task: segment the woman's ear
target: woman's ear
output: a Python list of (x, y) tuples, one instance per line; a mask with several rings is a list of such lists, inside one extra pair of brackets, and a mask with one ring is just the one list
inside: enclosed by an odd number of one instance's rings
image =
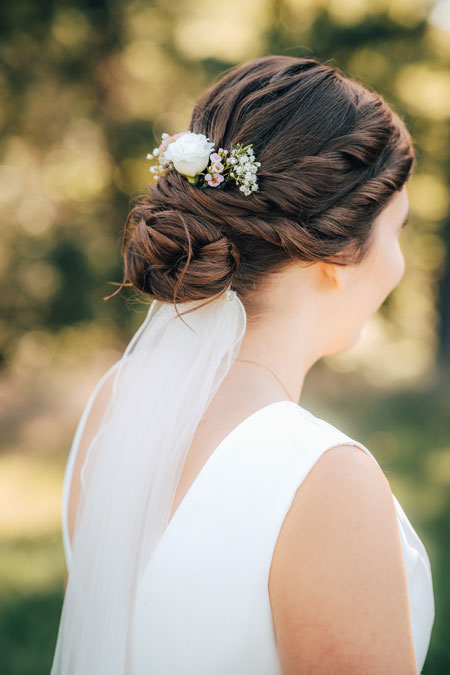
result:
[(317, 264), (318, 266), (319, 278), (320, 284), (324, 286), (324, 290), (326, 286), (330, 290), (341, 290), (345, 282), (344, 275), (344, 267), (339, 265), (319, 261)]

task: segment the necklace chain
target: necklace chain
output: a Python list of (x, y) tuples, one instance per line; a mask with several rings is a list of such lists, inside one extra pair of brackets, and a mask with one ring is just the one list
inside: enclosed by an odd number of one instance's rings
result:
[(286, 388), (279, 378), (269, 367), (254, 361), (243, 359), (237, 358), (236, 361), (239, 361), (253, 364), (258, 365), (264, 368), (270, 372), (273, 375), (284, 390), (288, 396), (291, 401), (295, 402)]

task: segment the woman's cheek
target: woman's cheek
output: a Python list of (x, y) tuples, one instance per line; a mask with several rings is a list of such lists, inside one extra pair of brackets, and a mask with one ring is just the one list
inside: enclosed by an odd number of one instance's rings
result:
[(387, 249), (386, 249), (383, 257), (383, 261), (380, 267), (380, 273), (379, 298), (378, 309), (398, 284), (403, 276), (405, 268), (405, 261), (398, 241), (396, 241)]
[(403, 276), (405, 269), (405, 261), (398, 239), (396, 238), (395, 242), (391, 244), (388, 251), (386, 251), (384, 269), (386, 283), (386, 287), (385, 291), (387, 295), (397, 286)]
[(399, 242), (397, 239), (396, 246), (396, 280), (395, 287), (400, 282), (404, 274), (405, 270), (405, 259)]

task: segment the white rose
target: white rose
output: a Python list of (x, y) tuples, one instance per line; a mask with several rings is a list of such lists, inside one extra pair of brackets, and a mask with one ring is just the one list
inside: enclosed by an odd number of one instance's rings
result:
[(169, 144), (165, 152), (165, 159), (172, 161), (176, 170), (189, 177), (193, 177), (204, 170), (208, 165), (211, 152), (214, 148), (214, 143), (210, 142), (204, 134), (198, 134), (191, 132), (187, 132)]

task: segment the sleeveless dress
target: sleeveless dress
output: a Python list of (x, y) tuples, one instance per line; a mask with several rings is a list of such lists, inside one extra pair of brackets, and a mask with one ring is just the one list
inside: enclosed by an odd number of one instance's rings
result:
[[(341, 444), (356, 445), (377, 461), (367, 448), (324, 420), (314, 415), (294, 402), (283, 400), (265, 406), (245, 419), (227, 435), (208, 458), (168, 524), (147, 566), (137, 591), (132, 652), (132, 675), (282, 675), (276, 644), (268, 588), (269, 571), (279, 532), (298, 488), (324, 451)], [(418, 674), (423, 670), (434, 619), (434, 600), (430, 563), (425, 549), (397, 500), (393, 495), (405, 565), (412, 631)], [(62, 524), (64, 549), (69, 572), (71, 556), (67, 514), (71, 475), (75, 458), (69, 456), (64, 479)]]

